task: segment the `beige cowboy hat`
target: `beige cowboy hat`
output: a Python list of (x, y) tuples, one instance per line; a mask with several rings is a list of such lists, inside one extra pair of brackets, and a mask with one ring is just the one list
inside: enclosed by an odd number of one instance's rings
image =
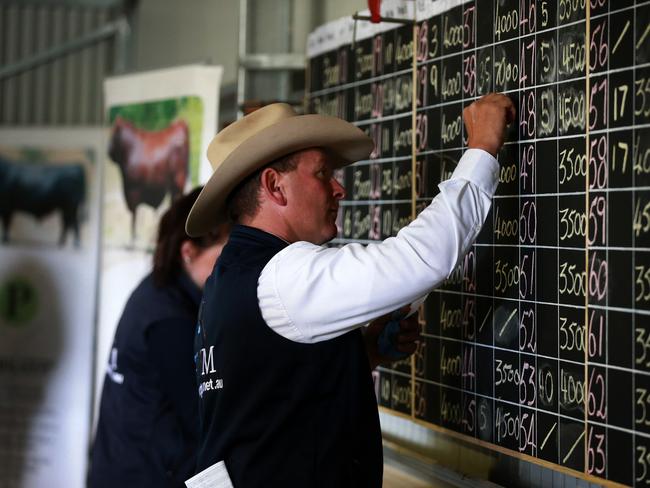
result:
[(186, 231), (190, 236), (195, 237), (208, 233), (226, 220), (226, 200), (231, 191), (248, 176), (268, 163), (293, 152), (313, 147), (327, 148), (340, 157), (341, 163), (336, 166), (341, 167), (369, 157), (374, 143), (365, 133), (353, 125), (339, 118), (320, 115), (297, 115), (289, 104), (277, 103), (263, 107), (226, 127), (215, 136), (208, 147), (207, 155), (214, 172), (190, 211), (186, 224)]

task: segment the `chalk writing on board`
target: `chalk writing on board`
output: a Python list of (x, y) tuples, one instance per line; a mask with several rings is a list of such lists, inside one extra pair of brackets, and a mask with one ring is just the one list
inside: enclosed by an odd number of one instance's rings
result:
[(371, 157), (336, 173), (347, 192), (337, 222), (339, 233), (333, 244), (378, 241), (394, 235), (436, 196), (439, 182), (449, 179), (467, 143), (462, 120), (463, 107), (490, 91), (506, 92), (517, 106), (517, 120), (508, 131), (506, 143), (499, 154), (499, 184), (489, 216), (475, 244), (443, 284), (427, 299), (418, 316), (425, 332), (413, 358), (379, 370), (377, 385), (378, 404), (427, 424), (537, 460), (553, 463), (590, 479), (636, 486), (650, 485), (650, 3), (646, 0), (597, 0), (385, 1), (385, 7), (416, 21), (415, 35), (411, 25), (372, 24), (345, 19), (320, 28), (342, 34), (309, 41), (309, 110), (350, 119), (376, 141)]

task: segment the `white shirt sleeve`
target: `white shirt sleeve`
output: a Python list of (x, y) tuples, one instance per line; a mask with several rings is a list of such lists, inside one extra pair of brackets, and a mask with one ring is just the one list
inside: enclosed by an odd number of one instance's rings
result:
[(440, 192), (420, 215), (394, 237), (366, 246), (354, 243), (338, 248), (328, 248), (302, 241), (291, 244), (273, 257), (263, 269), (258, 282), (258, 299), (263, 318), (274, 331), (291, 340), (304, 343), (313, 343), (337, 337), (378, 317), (411, 303), (420, 298), (447, 278), (475, 240), (489, 211), (492, 196), (498, 183), (499, 164), (489, 153), (478, 149), (469, 149), (464, 154), (450, 179), (439, 184)]

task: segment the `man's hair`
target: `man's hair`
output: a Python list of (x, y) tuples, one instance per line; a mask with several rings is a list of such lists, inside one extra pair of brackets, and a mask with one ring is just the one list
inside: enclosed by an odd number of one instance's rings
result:
[(285, 173), (293, 171), (298, 167), (298, 159), (295, 152), (290, 154), (283, 156), (267, 164), (250, 175), (239, 184), (230, 194), (227, 199), (226, 204), (227, 213), (230, 221), (234, 223), (240, 222), (243, 217), (254, 217), (258, 211), (260, 205), (259, 194), (261, 186), (261, 174), (266, 168), (271, 168), (280, 173)]

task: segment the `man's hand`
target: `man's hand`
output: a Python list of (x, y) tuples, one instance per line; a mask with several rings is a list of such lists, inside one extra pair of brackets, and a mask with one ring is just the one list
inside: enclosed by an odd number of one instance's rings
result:
[(482, 149), (486, 151), (495, 157), (503, 144), (507, 125), (515, 121), (516, 111), (512, 102), (507, 96), (497, 93), (490, 93), (477, 100), (463, 110), (463, 116), (468, 138), (468, 147)]
[[(391, 320), (392, 312), (372, 321), (364, 331), (364, 338), (371, 368), (372, 370), (379, 365), (386, 365), (396, 361), (395, 359), (380, 355), (378, 349), (378, 339), (384, 328)], [(417, 347), (417, 343), (420, 338), (420, 325), (417, 318), (417, 313), (399, 321), (399, 330), (395, 338), (396, 349), (400, 352), (409, 355), (413, 354)], [(409, 312), (410, 307), (407, 306), (400, 310), (405, 314)]]

